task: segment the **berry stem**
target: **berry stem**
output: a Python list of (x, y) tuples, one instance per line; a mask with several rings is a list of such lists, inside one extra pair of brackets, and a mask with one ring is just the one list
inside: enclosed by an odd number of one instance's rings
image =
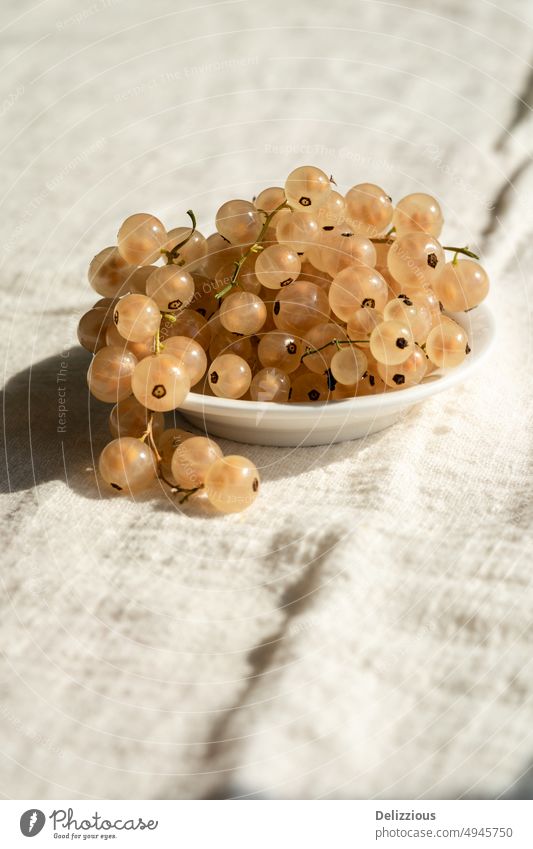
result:
[(272, 220), (276, 213), (285, 208), (289, 208), (288, 202), (284, 201), (269, 214), (264, 210), (257, 210), (266, 217), (265, 218), (263, 225), (256, 241), (252, 244), (248, 250), (239, 260), (235, 262), (235, 267), (230, 282), (219, 292), (214, 295), (217, 300), (223, 298), (238, 282), (238, 277), (242, 267), (248, 258), (254, 253), (261, 251), (264, 247), (260, 244), (263, 239)]
[(177, 485), (170, 482), (163, 474), (160, 467), (159, 469), (159, 477), (166, 485), (170, 487), (172, 494), (179, 494), (184, 496), (180, 500), (180, 504), (184, 504), (190, 497), (203, 488), (204, 488), (204, 484), (201, 484), (197, 487), (189, 489), (183, 488)]
[[(454, 252), (454, 260), (451, 262), (455, 262), (457, 255), (461, 254), (479, 261), (479, 257), (477, 254), (470, 250), (468, 246), (461, 247), (453, 246), (442, 246), (443, 250)], [(388, 237), (389, 233), (385, 237), (375, 238), (371, 238), (370, 241), (376, 244), (393, 244), (394, 240)]]
[(140, 438), (141, 441), (144, 442), (148, 441), (150, 445), (156, 456), (158, 462), (159, 464), (162, 458), (157, 448), (154, 438), (153, 433), (153, 414), (151, 414), (148, 420), (146, 430)]
[(332, 345), (336, 346), (339, 351), (343, 345), (349, 345), (366, 344), (368, 340), (350, 340), (352, 339), (344, 340), (338, 339), (334, 339), (317, 348), (311, 348), (307, 347), (304, 354), (301, 357), (301, 362), (303, 362), (304, 358), (311, 355), (319, 352)]
[(160, 252), (167, 258), (167, 264), (173, 264), (176, 259), (178, 258), (180, 249), (192, 238), (196, 229), (196, 219), (193, 210), (187, 210), (187, 214), (191, 220), (192, 225), (191, 230), (188, 236), (176, 245), (169, 251), (163, 250)]
[(456, 261), (457, 254), (462, 254), (466, 256), (474, 259), (479, 261), (479, 256), (475, 253), (469, 249), (468, 245), (463, 247), (443, 246), (443, 250), (452, 251), (455, 255), (453, 261)]
[(160, 334), (161, 326), (161, 322), (164, 318), (172, 323), (176, 322), (177, 318), (174, 314), (162, 311), (161, 312), (161, 318), (159, 327), (154, 337), (154, 353), (158, 355), (165, 346), (161, 343)]
[(183, 497), (180, 500), (180, 504), (184, 504), (189, 498), (205, 486), (202, 484), (197, 487), (189, 489), (177, 488), (177, 492), (181, 494), (184, 493)]

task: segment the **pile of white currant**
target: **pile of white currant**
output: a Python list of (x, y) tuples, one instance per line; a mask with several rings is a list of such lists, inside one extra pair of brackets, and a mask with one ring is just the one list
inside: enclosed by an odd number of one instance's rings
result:
[(89, 281), (101, 298), (79, 323), (79, 342), (95, 355), (88, 373), (89, 389), (97, 399), (115, 404), (109, 421), (114, 439), (100, 455), (100, 472), (107, 483), (126, 492), (138, 492), (159, 476), (185, 497), (202, 495), (218, 508), (228, 512), (243, 509), (255, 499), (260, 481), (256, 467), (242, 456), (223, 457), (215, 442), (175, 429), (165, 431), (163, 413), (178, 408), (190, 391), (234, 399), (280, 403), (324, 402), (404, 389), (421, 382), (432, 370), (458, 367), (471, 350), (464, 328), (445, 313), (468, 311), (485, 299), (489, 286), (487, 274), (468, 247), (448, 247), (438, 242), (444, 219), (437, 199), (422, 192), (408, 195), (395, 204), (381, 187), (368, 183), (355, 185), (343, 196), (324, 172), (310, 165), (293, 170), (282, 187), (267, 187), (253, 200), (228, 200), (216, 213), (216, 232), (205, 238), (196, 228), (194, 213), (188, 212), (192, 225), (168, 230), (153, 214), (132, 214), (120, 227), (116, 246), (105, 248), (90, 262)]

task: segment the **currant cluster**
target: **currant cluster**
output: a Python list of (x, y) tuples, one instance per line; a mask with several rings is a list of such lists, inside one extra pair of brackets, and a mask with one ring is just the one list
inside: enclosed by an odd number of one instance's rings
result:
[(103, 479), (120, 489), (137, 492), (158, 474), (186, 497), (201, 490), (220, 510), (252, 503), (260, 481), (254, 465), (241, 457), (224, 458), (211, 440), (164, 429), (163, 412), (179, 408), (190, 390), (224, 398), (283, 403), (320, 402), (405, 389), (421, 382), (433, 370), (457, 367), (471, 351), (464, 328), (445, 313), (472, 310), (488, 295), (488, 276), (469, 247), (443, 246), (439, 240), (444, 219), (436, 198), (422, 192), (408, 195), (395, 204), (383, 189), (371, 183), (357, 184), (343, 196), (322, 170), (303, 165), (290, 173), (283, 187), (266, 187), (253, 201), (237, 199), (225, 202), (216, 213), (216, 232), (205, 238), (196, 228), (194, 212), (187, 211), (192, 224), (168, 230), (155, 216), (141, 212), (128, 217), (120, 227), (116, 246), (105, 248), (89, 264), (89, 281), (101, 298), (81, 319), (78, 330), (79, 342), (95, 355), (88, 374), (89, 390), (100, 400), (115, 404), (109, 422), (114, 439), (99, 458)]

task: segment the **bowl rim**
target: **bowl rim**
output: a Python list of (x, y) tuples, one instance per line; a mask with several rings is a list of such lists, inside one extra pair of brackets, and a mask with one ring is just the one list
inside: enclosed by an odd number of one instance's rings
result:
[(484, 329), (481, 345), (474, 344), (471, 355), (457, 368), (446, 371), (438, 370), (432, 373), (427, 381), (400, 391), (320, 402), (283, 403), (237, 399), (229, 399), (193, 392), (189, 392), (179, 408), (187, 412), (222, 414), (226, 413), (234, 415), (241, 413), (248, 415), (252, 412), (281, 417), (285, 416), (293, 418), (296, 412), (299, 417), (306, 419), (315, 417), (320, 410), (322, 416), (327, 409), (355, 414), (398, 407), (408, 406), (459, 383), (474, 371), (485, 359), (492, 349), (496, 336), (496, 327), (494, 315), (485, 302), (475, 309), (476, 316), (469, 313), (448, 313), (451, 317), (464, 327), (469, 323), (471, 328), (483, 323)]

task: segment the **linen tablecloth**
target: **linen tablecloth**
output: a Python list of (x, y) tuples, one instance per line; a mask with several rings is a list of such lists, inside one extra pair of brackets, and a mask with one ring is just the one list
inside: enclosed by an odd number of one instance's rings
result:
[[(532, 9), (526, 0), (497, 5), (484, 0), (316, 3), (248, 0), (209, 3), (4, 0), (1, 11), (2, 217), (0, 247), (4, 379), (5, 493), (3, 497), (0, 704), (1, 794), (14, 798), (365, 797), (488, 797), (528, 794), (527, 770), (533, 758), (531, 420), (532, 116)], [(498, 322), (497, 348), (481, 370), (464, 384), (411, 410), (392, 428), (356, 442), (315, 448), (279, 449), (223, 443), (223, 450), (247, 454), (261, 469), (261, 498), (243, 515), (213, 517), (155, 492), (131, 501), (99, 491), (93, 466), (108, 437), (106, 406), (89, 401), (84, 375), (90, 358), (76, 343), (77, 318), (96, 300), (85, 278), (89, 259), (114, 240), (120, 222), (134, 211), (152, 211), (171, 227), (186, 224), (185, 210), (194, 208), (202, 233), (212, 232), (215, 209), (230, 197), (250, 198), (267, 185), (280, 185), (293, 166), (309, 163), (324, 168), (344, 190), (362, 180), (384, 185), (395, 200), (412, 191), (433, 192), (443, 204), (447, 244), (468, 244), (479, 250), (493, 282), (489, 302)]]

